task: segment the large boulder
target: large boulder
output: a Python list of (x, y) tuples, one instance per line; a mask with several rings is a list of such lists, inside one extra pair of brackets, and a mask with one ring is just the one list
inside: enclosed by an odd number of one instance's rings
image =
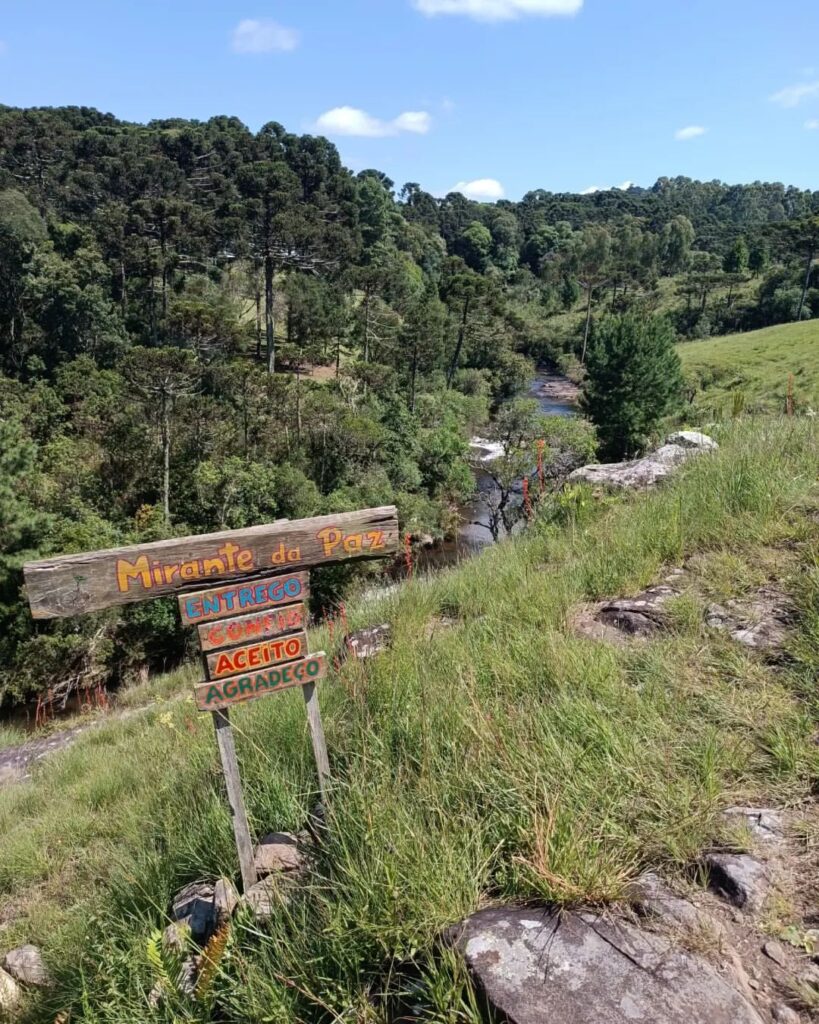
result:
[(462, 923), (452, 937), (496, 1014), (514, 1024), (646, 1024), (762, 1024), (763, 1020), (746, 998), (703, 957), (678, 947), (665, 935), (654, 933), (629, 922), (610, 920), (588, 912), (561, 912), (549, 909), (503, 908), (479, 912)]
[(653, 486), (672, 475), (676, 468), (694, 455), (717, 449), (718, 445), (707, 435), (692, 431), (682, 431), (670, 435), (662, 446), (640, 459), (608, 464), (590, 464), (574, 470), (568, 477), (569, 483), (581, 483), (612, 489), (638, 490)]
[(3, 959), (3, 968), (17, 981), (29, 986), (38, 987), (47, 987), (50, 982), (48, 973), (43, 960), (41, 952), (36, 946), (28, 944), (12, 950), (7, 953)]

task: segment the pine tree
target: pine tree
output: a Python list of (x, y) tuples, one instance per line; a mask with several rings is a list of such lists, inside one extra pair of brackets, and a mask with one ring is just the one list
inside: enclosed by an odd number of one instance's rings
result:
[(587, 360), (587, 375), (583, 399), (584, 408), (597, 427), (604, 456), (615, 459), (633, 455), (643, 447), (663, 416), (671, 410), (681, 394), (682, 378), (679, 358), (675, 350), (673, 329), (665, 319), (657, 317), (647, 318), (631, 313), (605, 318), (595, 329)]

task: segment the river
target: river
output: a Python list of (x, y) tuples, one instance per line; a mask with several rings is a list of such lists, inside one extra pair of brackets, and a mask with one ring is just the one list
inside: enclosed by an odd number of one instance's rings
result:
[[(488, 474), (477, 468), (475, 472), (477, 493), (470, 502), (460, 507), (459, 512), (461, 524), (456, 538), (419, 551), (414, 557), (415, 569), (421, 571), (453, 565), (476, 554), (483, 548), (493, 543), (488, 526), (488, 516), (486, 506), (480, 495), (490, 492), (494, 485)], [(566, 378), (540, 370), (532, 380), (525, 395), (537, 401), (541, 414), (551, 416), (570, 416), (575, 414), (579, 389)], [(471, 443), (472, 451), (491, 458), (492, 444), (476, 436)]]

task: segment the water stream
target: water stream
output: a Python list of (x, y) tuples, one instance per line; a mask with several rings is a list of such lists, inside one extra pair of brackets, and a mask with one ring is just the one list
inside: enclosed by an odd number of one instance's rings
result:
[[(490, 493), (494, 486), (489, 474), (477, 467), (475, 471), (476, 481), (476, 495), (467, 503), (459, 508), (461, 523), (457, 537), (418, 552), (415, 558), (415, 568), (420, 572), (455, 564), (478, 553), (483, 548), (493, 543), (488, 526), (488, 512), (481, 495)], [(526, 393), (527, 397), (535, 399), (542, 414), (552, 416), (570, 416), (575, 414), (578, 389), (565, 378), (540, 370), (532, 380)], [(472, 450), (480, 458), (492, 459), (493, 444), (478, 437), (472, 439)]]

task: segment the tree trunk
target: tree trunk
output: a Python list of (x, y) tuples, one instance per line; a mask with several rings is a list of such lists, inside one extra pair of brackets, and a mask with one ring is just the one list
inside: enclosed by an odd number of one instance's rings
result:
[(413, 346), (412, 358), (411, 375), (410, 402), (409, 404), (410, 412), (414, 414), (415, 410), (416, 396), (416, 382), (417, 376), (418, 350), (417, 339)]
[(592, 299), (593, 285), (590, 281), (587, 286), (587, 309), (581, 357), (580, 364), (585, 364), (587, 347), (590, 330), (592, 306)]
[(170, 525), (169, 493), (170, 489), (170, 441), (171, 437), (170, 424), (170, 403), (168, 394), (163, 391), (161, 399), (161, 427), (163, 454), (163, 505), (164, 517), (166, 525)]
[(121, 293), (120, 297), (121, 309), (121, 314), (124, 322), (126, 317), (127, 309), (127, 284), (125, 264), (124, 259), (120, 263), (120, 287)]
[(276, 359), (275, 348), (274, 292), (273, 286), (274, 276), (274, 266), (272, 256), (268, 253), (265, 257), (265, 328), (267, 352), (267, 364), (268, 374), (272, 376), (275, 372), (275, 363)]
[(452, 381), (457, 370), (466, 330), (470, 304), (470, 296), (465, 296), (463, 311), (455, 350), (447, 376), (447, 388), (451, 387)]
[(370, 288), (368, 285), (365, 293), (364, 308), (365, 312), (364, 331), (364, 340), (363, 355), (365, 364), (369, 362), (370, 315), (370, 305), (371, 299)]
[(297, 443), (301, 443), (302, 427), (301, 400), (301, 353), (299, 352), (297, 361), (296, 374), (296, 425)]
[(811, 248), (808, 253), (805, 276), (796, 319), (798, 323), (801, 321), (807, 293), (809, 286), (814, 256), (815, 256), (814, 250)]
[(255, 310), (256, 350), (256, 359), (261, 362), (262, 346), (262, 326), (261, 303), (261, 290), (259, 280), (258, 266), (254, 265), (253, 283)]

